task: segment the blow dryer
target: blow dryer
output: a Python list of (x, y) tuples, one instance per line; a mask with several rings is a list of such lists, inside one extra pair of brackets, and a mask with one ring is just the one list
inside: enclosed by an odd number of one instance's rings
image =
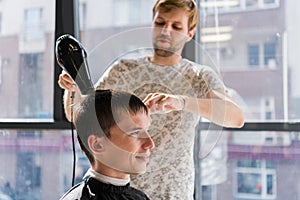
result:
[(77, 85), (82, 95), (85, 95), (95, 90), (90, 76), (88, 64), (87, 59), (87, 54), (85, 50), (79, 41), (69, 34), (66, 34), (59, 37), (56, 41), (56, 45), (55, 50), (57, 61), (60, 67), (64, 69), (71, 77)]

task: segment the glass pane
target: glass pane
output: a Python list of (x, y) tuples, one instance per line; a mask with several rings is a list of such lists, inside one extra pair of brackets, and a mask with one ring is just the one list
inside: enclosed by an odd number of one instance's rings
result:
[(275, 67), (276, 65), (276, 48), (277, 50), (276, 45), (275, 43), (264, 43), (264, 65), (268, 67)]
[(256, 194), (260, 195), (262, 190), (261, 176), (260, 174), (248, 173), (238, 173), (237, 176), (237, 182), (238, 186), (237, 191), (239, 193), (252, 194)]
[[(219, 139), (218, 144), (222, 143), (222, 146), (218, 145), (217, 149), (227, 155), (222, 162), (214, 163), (207, 168), (200, 170), (202, 174), (200, 178), (202, 185), (203, 197), (212, 196), (209, 198), (202, 198), (205, 200), (240, 199), (238, 200), (251, 199), (284, 199), (295, 200), (299, 199), (299, 188), (295, 181), (299, 179), (300, 175), (298, 171), (300, 159), (298, 150), (300, 144), (300, 140), (294, 132), (283, 132), (278, 134), (287, 137), (283, 139), (284, 143), (279, 143), (273, 142), (273, 144), (263, 142), (267, 136), (271, 138), (272, 132), (257, 132), (255, 141), (253, 136), (253, 132), (242, 133), (237, 131), (223, 131), (221, 136), (227, 139)], [(216, 177), (225, 171), (227, 175), (217, 183), (210, 177)], [(224, 168), (221, 173), (216, 169), (221, 168), (221, 164)], [(205, 158), (197, 161), (206, 163)], [(274, 135), (274, 142), (278, 136)], [(211, 156), (216, 155), (213, 151)], [(244, 141), (248, 139), (248, 144)], [(226, 140), (226, 145), (223, 144)]]
[[(0, 130), (0, 199), (11, 200), (20, 199), (40, 200), (55, 199), (59, 199), (67, 189), (71, 188), (72, 182), (73, 156), (71, 131), (22, 130)], [(89, 163), (83, 155), (78, 145), (78, 143), (75, 136), (76, 152), (77, 157), (76, 164), (76, 182), (78, 182), (78, 177), (82, 178), (89, 165)]]
[(251, 66), (258, 66), (259, 64), (259, 46), (257, 45), (249, 45), (248, 48), (248, 57), (249, 59), (248, 64)]
[(246, 6), (248, 7), (252, 7), (256, 6), (257, 8), (258, 4), (258, 0), (246, 0)]
[(275, 181), (273, 177), (273, 175), (267, 175), (267, 193), (268, 195), (272, 195), (273, 193), (274, 188), (273, 187), (273, 182)]
[[(208, 6), (200, 6), (200, 12), (201, 18), (198, 50), (199, 48), (198, 58), (200, 63), (209, 63), (202, 55), (206, 53), (220, 73), (231, 94), (242, 106), (245, 111), (246, 121), (275, 121), (300, 120), (300, 94), (298, 73), (300, 73), (298, 53), (300, 25), (299, 18), (299, 13), (295, 7), (300, 4), (298, 0), (283, 1), (239, 0), (240, 9), (232, 8), (225, 5), (216, 7), (207, 11)], [(206, 1), (200, 0), (200, 5)]]
[[(0, 119), (11, 120), (31, 119), (36, 120), (52, 120), (53, 116), (53, 75), (54, 57), (53, 52), (55, 20), (55, 14), (54, 5), (55, 1), (33, 1), (35, 0), (23, 1), (12, 0), (10, 1), (0, 1), (0, 12), (0, 92)], [(18, 10), (14, 7), (18, 4)]]
[[(264, 4), (272, 4), (276, 3), (276, 0), (263, 0)], [(277, 1), (278, 1), (279, 0), (277, 0)]]
[[(200, 9), (199, 34), (197, 40), (193, 41), (199, 49), (199, 63), (208, 64), (219, 72), (228, 87), (228, 92), (242, 107), (245, 111), (247, 121), (268, 121), (299, 120), (300, 116), (300, 107), (298, 106), (300, 99), (297, 74), (299, 73), (297, 54), (298, 41), (297, 37), (300, 31), (299, 14), (295, 7), (300, 4), (298, 0), (284, 1), (242, 0), (232, 1), (198, 0)], [(203, 194), (205, 200), (220, 199), (289, 199), (296, 200), (295, 194), (300, 192), (293, 180), (299, 178), (298, 168), (299, 162), (298, 149), (299, 137), (298, 133), (262, 131), (252, 132), (229, 132), (223, 131), (221, 136), (218, 131), (210, 142), (206, 139), (200, 146), (198, 169), (200, 173), (198, 179), (201, 183), (195, 187), (203, 187)], [(151, 11), (154, 1), (143, 0), (133, 4), (131, 0), (118, 0), (101, 2), (89, 0), (80, 0), (81, 40), (87, 50), (91, 71), (94, 82), (98, 80), (108, 65), (121, 55), (125, 54), (140, 47), (140, 38), (145, 39), (150, 29), (144, 28), (151, 26)], [(213, 134), (210, 130), (208, 134)]]
[(261, 166), (261, 161), (259, 160), (238, 160), (237, 162), (237, 166), (239, 167), (243, 167), (256, 168), (260, 168)]
[(80, 27), (82, 35), (80, 39), (86, 49), (88, 56), (88, 60), (92, 81), (96, 83), (107, 67), (119, 57), (139, 48), (147, 47), (151, 47), (151, 35), (150, 37), (151, 29), (150, 29), (152, 18), (152, 6), (156, 0), (116, 0), (101, 2), (103, 1), (83, 0), (79, 2), (79, 9)]

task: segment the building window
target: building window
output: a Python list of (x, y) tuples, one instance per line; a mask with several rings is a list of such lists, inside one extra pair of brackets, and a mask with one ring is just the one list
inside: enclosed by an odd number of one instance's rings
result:
[(251, 67), (260, 67), (272, 69), (276, 68), (276, 43), (274, 42), (265, 42), (267, 43), (259, 44), (261, 43), (253, 44), (249, 44), (248, 47), (248, 65)]
[(129, 18), (130, 22), (135, 24), (139, 24), (141, 20), (140, 18), (140, 14), (139, 12), (142, 8), (142, 4), (144, 3), (139, 0), (130, 0), (129, 3), (130, 12), (129, 13)]
[[(139, 0), (114, 0), (113, 3), (114, 20), (114, 25), (117, 26), (139, 25), (144, 23), (148, 24), (150, 18), (152, 17), (148, 14), (152, 14), (149, 9), (149, 6), (152, 6), (150, 2), (143, 1)], [(145, 13), (142, 16), (141, 13)]]
[(86, 29), (87, 21), (87, 3), (85, 2), (81, 2), (83, 3), (80, 3), (79, 7), (80, 11), (78, 12), (82, 13), (78, 16), (80, 16), (80, 27), (82, 30)]
[(0, 13), (0, 35), (2, 32), (2, 13)]
[(272, 98), (262, 98), (262, 108), (263, 112), (261, 113), (265, 116), (262, 116), (262, 119), (268, 120), (275, 119), (275, 113), (274, 98), (270, 97)]
[[(35, 189), (39, 189), (41, 185), (41, 167), (40, 167), (38, 162), (40, 155), (34, 152), (18, 152), (17, 155), (17, 159), (16, 163), (19, 170), (16, 173), (16, 178), (17, 180), (16, 185), (19, 189), (19, 191), (23, 191), (23, 194), (31, 194), (35, 195), (38, 199), (39, 194), (33, 194)], [(22, 197), (25, 198), (25, 195)], [(26, 182), (26, 184), (22, 183)]]
[[(19, 116), (26, 118), (39, 118), (50, 117), (45, 113), (43, 113), (43, 101), (41, 97), (42, 95), (42, 89), (40, 86), (43, 80), (41, 74), (42, 74), (43, 58), (43, 54), (39, 53), (33, 53), (31, 54), (20, 54), (20, 59), (19, 84), (27, 87), (19, 88), (20, 99), (19, 110)], [(31, 95), (25, 95), (29, 93)]]
[(254, 66), (258, 67), (259, 65), (259, 56), (260, 52), (259, 51), (259, 45), (257, 44), (252, 44), (248, 45), (248, 63), (250, 67)]
[(115, 0), (114, 2), (113, 11), (115, 13), (115, 17), (114, 24), (116, 26), (124, 26), (128, 24), (129, 23), (128, 16), (128, 1)]
[(276, 66), (276, 43), (272, 42), (273, 43), (265, 43), (264, 46), (264, 63), (265, 67), (270, 68), (275, 68)]
[(246, 9), (249, 8), (263, 9), (267, 8), (278, 7), (279, 5), (279, 0), (239, 0), (241, 1), (241, 4), (243, 4), (243, 1), (245, 1)]
[(2, 67), (3, 63), (2, 65), (3, 62), (1, 56), (0, 58), (0, 87), (2, 84)]
[(258, 7), (258, 0), (246, 0), (246, 7)]
[(204, 0), (200, 2), (200, 4), (201, 8), (210, 13), (214, 13), (216, 9), (222, 13), (223, 12), (235, 12), (253, 10), (266, 9), (270, 9), (279, 7), (279, 0)]
[(263, 3), (266, 4), (275, 4), (276, 2), (276, 0), (263, 0)]
[(32, 41), (39, 40), (43, 38), (43, 28), (42, 24), (43, 14), (43, 9), (41, 8), (31, 8), (25, 10), (24, 25), (24, 40), (27, 41)]
[(264, 160), (238, 160), (236, 164), (236, 169), (235, 178), (236, 184), (235, 195), (237, 198), (258, 199), (276, 199), (276, 172), (274, 168), (274, 163)]

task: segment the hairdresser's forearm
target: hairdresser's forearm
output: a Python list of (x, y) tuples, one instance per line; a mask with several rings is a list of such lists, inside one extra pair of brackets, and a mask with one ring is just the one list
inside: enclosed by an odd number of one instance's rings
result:
[(244, 116), (243, 112), (239, 106), (235, 102), (231, 100), (231, 98), (219, 92), (211, 92), (208, 98), (201, 99), (185, 97), (185, 106), (184, 110), (191, 112), (196, 113), (205, 118), (219, 125), (224, 127), (239, 128), (244, 125)]

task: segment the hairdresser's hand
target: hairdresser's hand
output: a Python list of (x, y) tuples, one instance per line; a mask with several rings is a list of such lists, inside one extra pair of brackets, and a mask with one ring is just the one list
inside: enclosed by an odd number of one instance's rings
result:
[(60, 73), (58, 83), (61, 88), (66, 90), (73, 91), (77, 88), (76, 87), (75, 83), (71, 77), (70, 77), (68, 73), (63, 70), (61, 74)]
[(185, 106), (185, 100), (183, 96), (177, 95), (173, 95), (162, 93), (149, 93), (146, 98), (143, 100), (150, 112), (150, 114), (161, 114), (168, 113), (172, 111), (176, 111), (183, 110)]

